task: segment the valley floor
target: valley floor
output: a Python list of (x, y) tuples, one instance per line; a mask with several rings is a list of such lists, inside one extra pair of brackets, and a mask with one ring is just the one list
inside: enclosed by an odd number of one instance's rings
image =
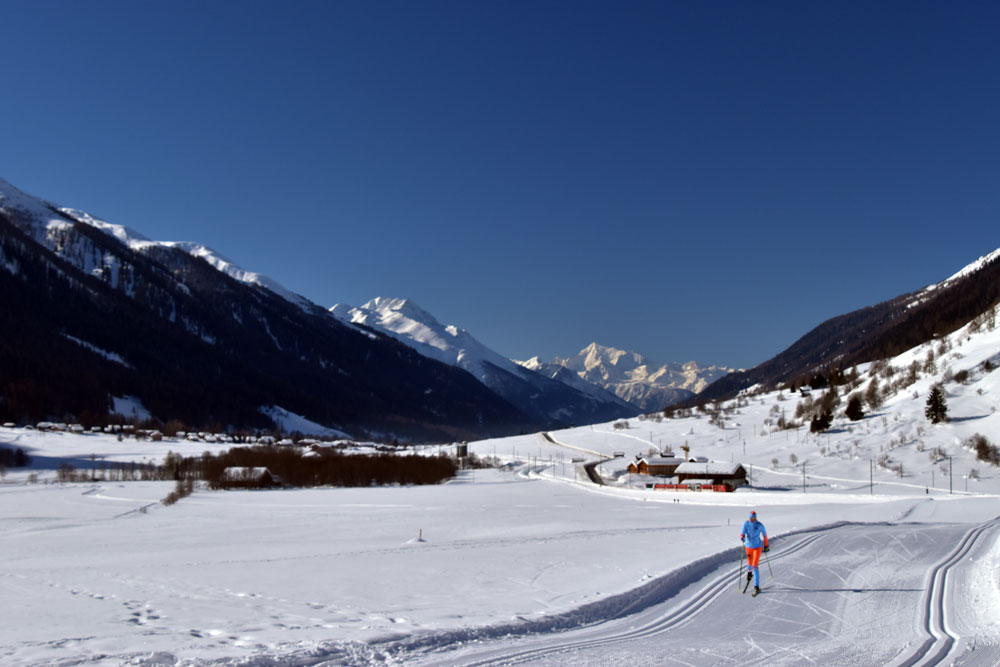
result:
[[(846, 503), (844, 498), (810, 498), (810, 504), (788, 504), (788, 493), (720, 493), (706, 505), (656, 492), (596, 490), (589, 484), (535, 475), (523, 467), (520, 472), (468, 471), (452, 483), (434, 487), (201, 492), (168, 507), (157, 502), (173, 488), (170, 483), (23, 484), (9, 478), (0, 488), (5, 560), (0, 586), (8, 603), (0, 607), (0, 662), (6, 665), (152, 665), (479, 664), (517, 655), (519, 663), (553, 664), (637, 664), (714, 664), (731, 661), (838, 664), (904, 661), (944, 627), (955, 638), (948, 654), (966, 661), (988, 655), (994, 665), (1000, 603), (995, 573), (1000, 562), (996, 524), (997, 497), (928, 499), (925, 494)], [(755, 600), (736, 592), (739, 529), (751, 504), (775, 539), (763, 594)], [(973, 530), (976, 538), (949, 573), (941, 602), (929, 594), (934, 575)]]

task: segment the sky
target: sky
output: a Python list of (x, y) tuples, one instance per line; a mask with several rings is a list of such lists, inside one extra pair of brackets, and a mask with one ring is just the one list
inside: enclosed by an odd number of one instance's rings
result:
[(319, 303), (360, 305), (377, 296), (409, 298), (447, 324), (463, 327), (488, 346), (511, 358), (570, 356), (591, 342), (638, 351), (652, 360), (749, 367), (767, 360), (827, 319), (937, 282), (1000, 246), (996, 217), (1000, 206), (1000, 77), (1000, 6), (995, 3), (865, 2), (293, 2), (0, 0), (0, 177), (28, 192), (166, 241), (197, 241)]

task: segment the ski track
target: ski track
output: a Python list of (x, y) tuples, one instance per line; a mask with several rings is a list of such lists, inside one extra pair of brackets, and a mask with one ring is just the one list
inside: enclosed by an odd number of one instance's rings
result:
[[(699, 609), (731, 589), (733, 579), (731, 567), (731, 549), (719, 554), (713, 555), (682, 569), (704, 569), (721, 570), (694, 595), (690, 597), (659, 620), (645, 626), (595, 639), (570, 642), (551, 647), (522, 651), (477, 661), (462, 659), (455, 663), (442, 661), (433, 664), (460, 664), (470, 666), (524, 664), (554, 653), (604, 646), (637, 640), (659, 634), (689, 623), (694, 617)], [(622, 612), (632, 613), (669, 600), (691, 583), (686, 577), (678, 577), (676, 573), (672, 573), (627, 595), (636, 597), (635, 603), (647, 602), (645, 606), (628, 605)], [(780, 557), (786, 557), (804, 548), (822, 536), (817, 534), (808, 536), (784, 550)], [(529, 624), (518, 632), (516, 628), (507, 628), (498, 636), (502, 637), (514, 634), (529, 635), (540, 631)], [(450, 648), (448, 644), (432, 646), (427, 647), (437, 650)], [(655, 595), (654, 591), (644, 592), (648, 588), (660, 589), (655, 598), (646, 596)], [(616, 615), (603, 620), (612, 620), (621, 617)], [(602, 602), (587, 606), (602, 606)]]
[[(922, 605), (923, 621), (923, 630), (930, 636), (913, 653), (894, 664), (900, 667), (945, 664), (951, 654), (957, 652), (961, 638), (953, 634), (949, 628), (949, 593), (947, 585), (949, 571), (963, 560), (972, 550), (984, 534), (997, 530), (1000, 525), (1000, 518), (970, 529), (954, 549), (928, 573), (926, 591)], [(978, 655), (968, 656), (969, 664), (997, 664), (995, 650), (993, 656)]]
[[(293, 662), (280, 664), (365, 665), (411, 664), (476, 667), (492, 665), (557, 664), (564, 659), (573, 662), (577, 653), (628, 645), (681, 628), (695, 621), (700, 612), (733, 590), (732, 550), (726, 550), (679, 569), (628, 593), (544, 619), (446, 632), (372, 643), (364, 658), (327, 654), (318, 662)], [(955, 548), (929, 569), (919, 609), (920, 627), (927, 638), (891, 662), (892, 666), (933, 665), (957, 660), (958, 664), (995, 665), (997, 647), (984, 647), (980, 652), (970, 651), (948, 627), (949, 596), (948, 571), (964, 560), (983, 535), (1000, 529), (1000, 518), (968, 530)], [(739, 659), (703, 650), (700, 655), (719, 663), (766, 664), (782, 654), (782, 664), (820, 664), (817, 659), (792, 646), (773, 646), (766, 649), (753, 639), (773, 635), (777, 640), (816, 631), (834, 641), (837, 635), (825, 626), (831, 621), (847, 628), (854, 627), (846, 616), (824, 606), (805, 600), (789, 606), (790, 615), (781, 615), (790, 627), (801, 626), (798, 631), (782, 634), (757, 630), (745, 637), (749, 652)], [(772, 562), (780, 562), (809, 547), (834, 531), (854, 524), (843, 522), (776, 538), (773, 542), (781, 544), (780, 552), (772, 554)], [(836, 596), (883, 592), (861, 572), (853, 572), (866, 586), (860, 589), (839, 571), (847, 566), (828, 565), (823, 568), (846, 588)], [(657, 606), (668, 607), (654, 620), (620, 630), (627, 616), (650, 610)], [(889, 541), (895, 548), (893, 555), (904, 562), (918, 561), (918, 555), (895, 533)], [(848, 656), (839, 664), (865, 664), (870, 657), (863, 645), (853, 660)], [(862, 551), (838, 547), (854, 564), (865, 557)], [(696, 665), (675, 654), (664, 659), (673, 664)], [(509, 643), (527, 640), (541, 645), (532, 648), (516, 648)], [(795, 616), (796, 609), (817, 619), (814, 623)], [(885, 554), (875, 549), (880, 556), (872, 560), (881, 567)], [(570, 638), (564, 631), (593, 636)], [(792, 587), (771, 587), (771, 591), (796, 590)], [(964, 656), (956, 656), (960, 648), (968, 650)], [(921, 538), (936, 543), (930, 535)], [(685, 589), (693, 591), (680, 598)]]
[[(324, 642), (308, 647), (296, 643), (273, 648), (266, 654), (236, 658), (201, 659), (189, 664), (202, 666), (301, 667), (428, 665), (454, 666), (595, 664), (587, 660), (603, 652), (629, 654), (630, 647), (694, 624), (705, 611), (733, 596), (733, 583), (743, 581), (743, 568), (734, 574), (733, 549), (727, 549), (663, 575), (631, 591), (549, 617), (474, 628), (386, 638), (371, 642)], [(800, 566), (787, 571), (818, 582), (819, 588), (805, 589), (783, 583), (764, 587), (765, 596), (751, 605), (773, 604), (768, 613), (790, 631), (780, 633), (746, 627), (742, 640), (747, 646), (745, 654), (735, 657), (708, 647), (693, 647), (648, 663), (640, 654), (638, 664), (704, 665), (709, 664), (830, 664), (821, 656), (806, 653), (786, 640), (814, 633), (823, 634), (837, 651), (838, 627), (854, 628), (847, 615), (803, 597), (767, 597), (768, 592), (834, 593), (849, 606), (867, 598), (848, 597), (848, 593), (892, 595), (892, 590), (880, 589), (859, 571), (853, 584), (841, 572), (855, 570), (858, 562), (870, 557), (865, 549), (849, 549), (839, 540), (834, 562), (822, 564), (829, 576), (818, 579)], [(889, 664), (898, 667), (944, 664), (995, 665), (1000, 654), (1000, 645), (979, 645), (956, 635), (949, 625), (950, 595), (949, 572), (968, 558), (983, 537), (1000, 531), (1000, 517), (964, 531), (953, 549), (928, 569), (918, 611), (919, 631), (927, 637), (910, 642)], [(775, 537), (771, 544), (780, 548), (770, 555), (772, 563), (797, 562), (795, 556), (814, 546), (822, 552), (826, 540), (838, 538), (838, 531), (859, 525), (906, 529), (904, 525), (841, 522)], [(901, 537), (891, 530), (878, 558), (872, 560), (877, 572), (889, 555), (906, 563), (920, 558), (904, 541), (917, 540), (916, 533)], [(158, 611), (136, 600), (121, 600), (128, 624), (156, 624)], [(152, 666), (180, 664), (171, 653), (114, 655), (115, 663)], [(835, 664), (854, 665), (870, 664), (872, 659), (863, 644)], [(225, 629), (192, 630), (192, 637), (227, 635)], [(84, 638), (64, 638), (47, 642), (50, 647), (88, 640)], [(844, 591), (823, 589), (823, 582), (840, 581)], [(934, 544), (934, 534), (921, 533), (919, 539)], [(99, 593), (75, 590), (69, 592), (98, 598)], [(68, 658), (57, 663), (62, 667), (81, 663)], [(609, 657), (604, 664), (625, 664)], [(864, 580), (865, 589), (858, 589), (857, 580)]]

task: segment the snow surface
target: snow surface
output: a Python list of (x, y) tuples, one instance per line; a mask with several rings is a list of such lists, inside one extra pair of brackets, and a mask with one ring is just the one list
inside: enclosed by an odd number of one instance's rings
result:
[[(158, 442), (0, 428), (0, 444), (23, 448), (34, 459), (30, 469), (8, 469), (0, 486), (5, 567), (0, 572), (0, 663), (7, 665), (608, 665), (716, 664), (821, 665), (1000, 664), (1000, 470), (979, 462), (961, 443), (975, 432), (1000, 441), (1000, 371), (982, 371), (983, 360), (1000, 358), (1000, 331), (959, 332), (948, 338), (953, 348), (937, 361), (937, 371), (889, 398), (881, 410), (856, 423), (838, 417), (830, 431), (818, 437), (799, 430), (777, 431), (768, 422), (782, 409), (794, 414), (797, 394), (753, 396), (720, 426), (701, 418), (631, 420), (627, 430), (606, 424), (471, 443), (473, 452), (508, 463), (502, 470), (475, 470), (441, 486), (212, 492), (201, 488), (170, 507), (158, 502), (174, 488), (166, 482), (56, 484), (58, 464), (98, 468), (106, 461), (159, 461), (169, 451), (195, 456), (227, 446), (220, 443)], [(729, 494), (655, 491), (623, 470), (634, 454), (648, 455), (651, 444), (752, 468), (754, 487)], [(751, 507), (768, 529), (773, 548), (762, 568), (763, 594), (756, 598), (739, 594), (739, 530)], [(928, 390), (948, 369), (973, 369), (967, 384), (947, 383), (950, 423), (932, 425), (922, 416)], [(587, 481), (582, 462), (602, 460), (603, 487)], [(928, 345), (891, 361), (899, 368), (926, 357)], [(903, 476), (871, 462), (884, 453), (903, 466)], [(930, 452), (939, 447), (949, 459), (930, 461)], [(624, 449), (626, 458), (600, 458)], [(444, 444), (425, 453), (454, 450)]]
[(126, 367), (131, 368), (133, 367), (119, 354), (105, 350), (88, 342), (65, 333), (62, 336), (108, 360)]
[(351, 436), (345, 432), (327, 427), (312, 421), (301, 415), (296, 414), (278, 406), (261, 407), (259, 411), (270, 418), (278, 428), (285, 432), (290, 433), (298, 432), (304, 434), (323, 437), (350, 438)]
[(151, 419), (153, 415), (145, 408), (140, 398), (133, 396), (124, 396), (120, 397), (112, 397), (112, 412), (127, 418), (142, 421)]

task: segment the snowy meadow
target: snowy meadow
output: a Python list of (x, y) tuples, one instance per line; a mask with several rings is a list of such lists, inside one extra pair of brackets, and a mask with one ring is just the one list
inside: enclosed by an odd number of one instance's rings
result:
[[(49, 433), (0, 427), (0, 446), (23, 449), (33, 460), (28, 468), (7, 468), (0, 489), (5, 564), (0, 581), (6, 603), (0, 610), (0, 661), (5, 665), (167, 665), (764, 664), (999, 664), (1000, 660), (1000, 469), (979, 459), (969, 443), (975, 435), (999, 442), (1000, 332), (981, 327), (962, 331), (888, 361), (895, 370), (858, 368), (860, 393), (878, 376), (883, 404), (855, 422), (843, 416), (846, 393), (827, 432), (810, 434), (808, 420), (784, 430), (805, 398), (797, 392), (752, 393), (704, 413), (672, 418), (655, 415), (629, 421), (469, 443), (476, 456), (495, 458), (502, 468), (467, 470), (442, 485), (214, 491), (202, 487), (169, 507), (161, 502), (173, 488), (173, 482), (57, 482), (60, 462), (82, 469), (104, 462), (161, 462), (169, 451), (191, 457), (230, 446), (182, 441), (141, 442), (100, 434)], [(753, 485), (731, 493), (655, 491), (625, 468), (636, 456), (686, 447), (692, 457), (744, 464)], [(740, 529), (750, 509), (756, 509), (772, 540), (759, 598), (740, 594)], [(931, 387), (940, 382), (946, 391), (949, 421), (933, 425), (924, 414)], [(596, 461), (604, 485), (589, 481), (582, 464)]]

